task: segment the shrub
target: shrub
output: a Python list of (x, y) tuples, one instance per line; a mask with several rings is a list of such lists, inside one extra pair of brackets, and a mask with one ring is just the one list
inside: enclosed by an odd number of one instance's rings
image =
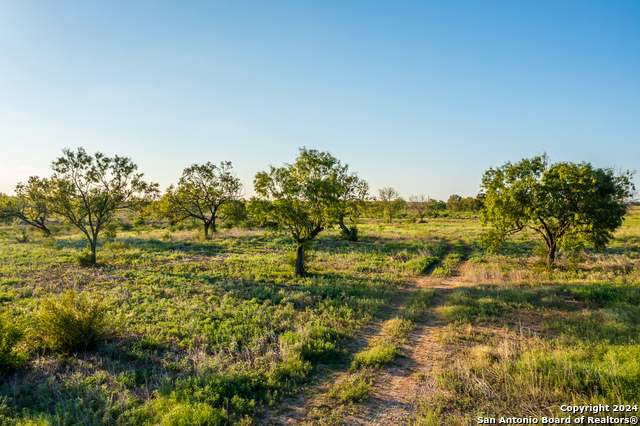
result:
[(133, 226), (131, 223), (127, 222), (121, 222), (119, 225), (122, 230), (125, 231), (132, 231), (130, 230), (134, 227)]
[(133, 226), (136, 227), (140, 227), (144, 225), (145, 224), (145, 220), (142, 218), (139, 217), (133, 220)]
[(115, 241), (111, 242), (108, 242), (104, 244), (103, 249), (109, 251), (113, 253), (117, 253), (125, 251), (128, 247), (129, 246), (125, 243), (120, 241)]
[(76, 256), (76, 263), (80, 266), (90, 266), (94, 264), (95, 264), (95, 257), (91, 250), (86, 249)]
[(69, 290), (58, 299), (48, 299), (43, 301), (39, 318), (39, 324), (45, 339), (53, 348), (63, 353), (67, 353), (74, 350), (90, 348), (99, 342), (105, 333), (106, 325), (106, 313), (105, 308), (100, 302), (88, 298), (72, 290)]
[(349, 241), (354, 241), (352, 242), (358, 241), (358, 227), (354, 226), (348, 229), (350, 230), (347, 232), (343, 229), (341, 229), (341, 237), (346, 240)]
[(438, 267), (433, 270), (431, 276), (439, 278), (442, 278), (447, 277), (451, 275), (451, 271), (447, 268), (442, 267)]
[(4, 372), (14, 370), (23, 366), (28, 358), (26, 352), (16, 349), (16, 347), (22, 340), (25, 333), (22, 327), (13, 323), (6, 313), (0, 315), (0, 371)]
[(117, 235), (117, 224), (114, 223), (110, 223), (105, 226), (104, 231), (105, 238), (109, 241), (114, 241)]

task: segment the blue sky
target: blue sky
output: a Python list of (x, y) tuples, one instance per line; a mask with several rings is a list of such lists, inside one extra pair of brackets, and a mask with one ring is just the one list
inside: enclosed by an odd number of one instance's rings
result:
[(595, 165), (637, 169), (640, 156), (640, 2), (634, 1), (443, 1), (439, 2), (365, 1), (181, 1), (0, 1), (0, 191), (11, 193), (16, 183), (33, 174), (49, 176), (49, 165), (65, 146), (131, 157), (148, 179), (159, 182), (162, 188), (178, 180), (182, 169), (194, 163), (231, 161), (251, 196), (253, 175), (260, 170), (294, 160), (300, 146), (329, 151), (370, 183), (374, 194), (380, 186), (394, 186), (405, 197), (419, 193), (446, 200), (451, 193), (475, 197), (485, 169), (545, 152), (555, 161), (591, 162)]

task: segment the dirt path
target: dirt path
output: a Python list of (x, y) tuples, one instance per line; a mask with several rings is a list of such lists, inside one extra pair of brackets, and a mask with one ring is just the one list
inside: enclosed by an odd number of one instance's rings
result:
[[(418, 399), (423, 399), (433, 395), (436, 389), (432, 370), (438, 358), (443, 355), (436, 337), (439, 330), (443, 326), (429, 313), (425, 313), (422, 319), (416, 322), (416, 326), (400, 349), (400, 354), (390, 366), (377, 371), (373, 391), (366, 400), (342, 411), (342, 425), (389, 425), (410, 424), (414, 422)], [(376, 320), (362, 329), (353, 343), (352, 351), (357, 352), (367, 347), (371, 341), (384, 336), (383, 326), (384, 322), (401, 314), (401, 310), (413, 292), (419, 289), (434, 289), (434, 307), (443, 305), (453, 288), (461, 284), (458, 280), (466, 267), (466, 259), (459, 266), (454, 277), (439, 279), (427, 277), (417, 278), (412, 285), (400, 290), (394, 302), (380, 312)], [(307, 424), (323, 424), (322, 420), (309, 421), (313, 411), (327, 407), (326, 394), (334, 383), (351, 373), (345, 369), (321, 378), (322, 382), (305, 392), (301, 392), (297, 398), (284, 401), (282, 411), (271, 419), (271, 424), (296, 425)], [(464, 258), (468, 258), (469, 247)], [(446, 254), (451, 252), (450, 244)]]
[[(302, 392), (292, 399), (284, 399), (282, 406), (282, 411), (271, 419), (271, 423), (287, 425), (299, 425), (306, 421), (312, 411), (325, 405), (325, 395), (334, 384), (349, 374), (348, 365), (345, 368), (331, 373), (321, 378), (321, 383), (311, 387), (306, 392)], [(375, 320), (365, 326), (358, 332), (356, 337), (347, 347), (352, 354), (368, 347), (371, 341), (383, 335), (383, 324), (388, 320), (400, 315), (401, 308), (406, 302), (412, 293), (417, 287), (410, 286), (398, 291), (398, 295), (390, 305), (381, 309)]]
[[(444, 355), (436, 338), (437, 333), (444, 324), (440, 324), (431, 314), (426, 313), (422, 321), (416, 322), (416, 327), (402, 347), (403, 357), (399, 357), (393, 365), (381, 371), (375, 385), (375, 391), (361, 405), (356, 415), (346, 416), (344, 425), (394, 425), (411, 424), (416, 421), (417, 401), (434, 395), (436, 388), (432, 370), (439, 357)], [(450, 278), (436, 279), (426, 277), (416, 279), (415, 286), (409, 287), (409, 292), (420, 288), (435, 290), (434, 307), (442, 306), (453, 289), (462, 284), (458, 279), (464, 274), (471, 249), (467, 245), (463, 262), (459, 265), (454, 276)]]

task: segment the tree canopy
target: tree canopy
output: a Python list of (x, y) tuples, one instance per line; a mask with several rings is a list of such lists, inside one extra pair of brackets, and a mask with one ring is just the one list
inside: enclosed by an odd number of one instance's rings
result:
[(384, 187), (378, 190), (378, 195), (377, 200), (379, 209), (382, 213), (384, 217), (388, 219), (389, 223), (391, 223), (394, 215), (400, 211), (406, 206), (406, 202), (400, 195), (398, 191), (391, 187)]
[(75, 152), (63, 148), (63, 156), (51, 163), (54, 173), (47, 188), (46, 202), (51, 212), (61, 216), (80, 230), (87, 238), (91, 252), (91, 263), (95, 263), (97, 240), (99, 234), (112, 219), (115, 212), (120, 208), (131, 207), (157, 194), (157, 184), (147, 183), (142, 180), (143, 174), (135, 173), (137, 167), (130, 158), (115, 156), (110, 158), (99, 152), (92, 157), (82, 147)]
[(219, 214), (219, 209), (224, 205), (239, 199), (242, 195), (242, 185), (239, 178), (234, 175), (231, 162), (223, 160), (218, 167), (210, 162), (200, 165), (194, 164), (184, 170), (177, 187), (170, 186), (160, 204), (160, 214), (172, 222), (177, 222), (189, 218), (199, 219), (204, 225), (204, 237), (208, 238), (210, 229), (216, 233), (216, 220)]
[(329, 153), (301, 148), (295, 162), (278, 168), (271, 166), (269, 170), (257, 173), (254, 180), (254, 188), (260, 199), (252, 200), (249, 207), (253, 214), (286, 229), (297, 244), (294, 274), (298, 276), (304, 275), (304, 257), (306, 245), (328, 226), (339, 221), (348, 213), (349, 203), (366, 189), (363, 182), (348, 173), (348, 166), (344, 166)]
[(617, 174), (610, 168), (595, 168), (589, 163), (577, 163), (564, 162), (551, 164), (547, 156), (543, 155), (528, 159), (524, 159), (515, 164), (507, 163), (501, 167), (487, 170), (482, 179), (482, 186), (486, 194), (482, 216), (483, 224), (491, 224), (493, 229), (485, 235), (485, 245), (491, 250), (497, 250), (508, 236), (526, 229), (531, 229), (541, 236), (547, 248), (547, 263), (553, 266), (557, 249), (590, 244), (597, 249), (603, 249), (612, 237), (614, 230), (620, 226), (627, 209), (625, 202), (634, 189), (631, 179), (633, 173), (628, 171)]
[(50, 183), (47, 179), (42, 179), (36, 176), (31, 176), (26, 184), (18, 183), (15, 190), (16, 196), (10, 197), (5, 194), (0, 194), (0, 220), (4, 221), (16, 218), (29, 225), (38, 228), (47, 235), (52, 235), (46, 223), (50, 213), (46, 198), (47, 189)]

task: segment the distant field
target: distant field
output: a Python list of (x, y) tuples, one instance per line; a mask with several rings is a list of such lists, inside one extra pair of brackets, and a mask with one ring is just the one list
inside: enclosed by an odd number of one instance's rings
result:
[[(360, 241), (344, 242), (336, 229), (324, 232), (310, 244), (307, 278), (292, 278), (295, 246), (287, 236), (258, 230), (222, 229), (211, 240), (201, 241), (201, 229), (148, 224), (121, 227), (113, 241), (100, 240), (97, 267), (79, 267), (76, 262), (87, 241), (61, 226), (51, 240), (18, 225), (0, 227), (0, 301), (6, 328), (10, 322), (25, 333), (17, 348), (26, 363), (10, 373), (2, 373), (0, 392), (0, 425), (141, 425), (284, 424), (290, 419), (293, 424), (477, 424), (477, 417), (515, 417), (568, 416), (559, 410), (562, 404), (640, 404), (640, 208), (633, 208), (607, 250), (561, 254), (557, 270), (539, 267), (534, 236), (526, 233), (508, 244), (501, 255), (486, 255), (477, 243), (481, 227), (476, 217), (447, 217), (416, 224), (397, 221), (389, 225), (370, 218), (360, 225)], [(107, 332), (95, 348), (64, 351), (52, 344), (42, 313), (44, 300), (56, 300), (70, 290), (99, 303), (105, 311)], [(609, 412), (610, 417), (638, 414)]]

